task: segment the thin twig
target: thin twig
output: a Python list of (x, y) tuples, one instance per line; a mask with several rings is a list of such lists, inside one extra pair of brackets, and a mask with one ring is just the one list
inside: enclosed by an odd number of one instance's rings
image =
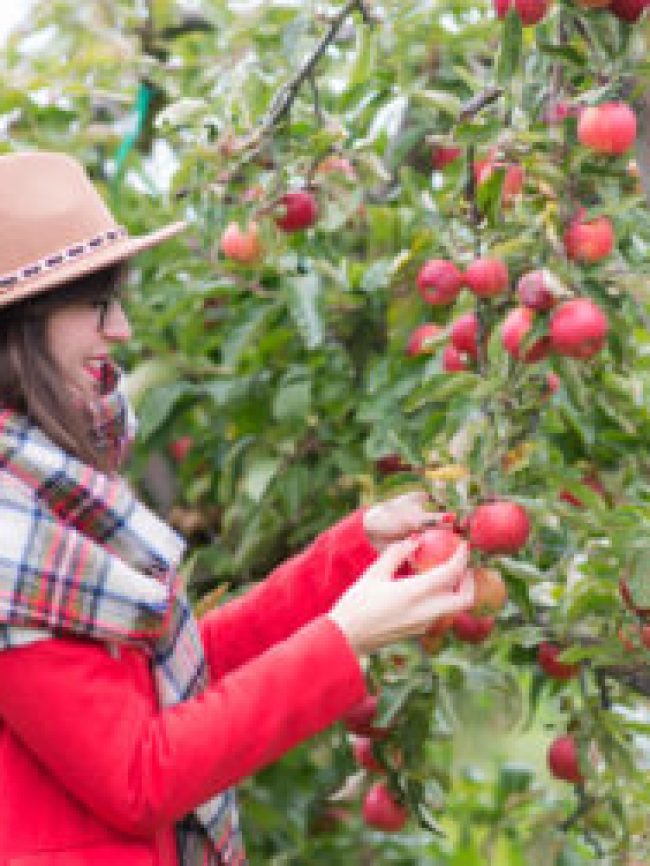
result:
[(485, 107), (500, 98), (504, 92), (504, 88), (493, 86), (472, 97), (461, 108), (458, 117), (458, 121), (464, 121), (474, 116), (478, 113)]

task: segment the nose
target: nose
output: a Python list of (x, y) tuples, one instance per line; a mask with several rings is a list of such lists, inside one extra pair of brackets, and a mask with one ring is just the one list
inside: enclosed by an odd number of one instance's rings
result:
[(126, 342), (130, 340), (132, 335), (131, 326), (121, 303), (118, 299), (109, 305), (102, 323), (102, 334), (105, 338), (114, 342)]

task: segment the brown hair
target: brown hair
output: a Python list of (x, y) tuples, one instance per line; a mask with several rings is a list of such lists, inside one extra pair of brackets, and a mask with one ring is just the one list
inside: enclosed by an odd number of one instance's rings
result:
[[(87, 463), (103, 470), (107, 469), (106, 458), (93, 439), (89, 422), (62, 386), (61, 374), (52, 359), (47, 342), (47, 322), (50, 315), (70, 305), (81, 303), (93, 303), (102, 309), (102, 305), (120, 294), (127, 272), (127, 266), (122, 262), (71, 281), (55, 289), (14, 304), (0, 310), (0, 405), (24, 415), (41, 428), (47, 436), (67, 451)], [(98, 310), (98, 326), (101, 326), (101, 314)]]

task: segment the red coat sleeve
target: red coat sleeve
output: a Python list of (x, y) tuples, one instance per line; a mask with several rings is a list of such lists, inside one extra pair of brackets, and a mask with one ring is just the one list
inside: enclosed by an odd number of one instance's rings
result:
[(275, 569), (267, 579), (237, 599), (207, 614), (200, 622), (206, 656), (213, 676), (218, 677), (237, 668), (318, 616), (329, 611), (336, 600), (360, 575), (377, 556), (365, 533), (362, 523), (363, 512), (358, 510), (319, 536), (306, 550)]
[(71, 639), (54, 639), (0, 653), (0, 716), (19, 739), (73, 796), (90, 808), (101, 820), (125, 833), (145, 837), (169, 825), (207, 799), (282, 755), (291, 747), (327, 726), (365, 696), (363, 674), (347, 640), (328, 617), (320, 617), (207, 689), (202, 695), (161, 711), (154, 709), (151, 693), (134, 674), (135, 669), (149, 673), (138, 650), (123, 650), (121, 658), (113, 658), (101, 644)]

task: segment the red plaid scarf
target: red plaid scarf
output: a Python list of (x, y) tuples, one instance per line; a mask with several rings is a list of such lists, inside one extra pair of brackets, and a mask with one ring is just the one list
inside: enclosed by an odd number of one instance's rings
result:
[[(26, 419), (0, 406), (0, 651), (68, 632), (94, 639), (137, 645), (150, 651), (160, 706), (170, 706), (201, 693), (207, 685), (208, 675), (198, 628), (176, 572), (185, 548), (181, 538), (137, 499), (119, 474), (105, 475), (84, 464), (57, 446)], [(197, 808), (176, 826), (181, 866), (211, 866), (246, 863), (233, 790), (227, 790)], [(125, 455), (133, 432), (133, 416), (119, 386), (119, 372), (113, 367), (102, 372), (102, 397), (88, 407), (98, 445), (112, 450), (115, 467)]]

